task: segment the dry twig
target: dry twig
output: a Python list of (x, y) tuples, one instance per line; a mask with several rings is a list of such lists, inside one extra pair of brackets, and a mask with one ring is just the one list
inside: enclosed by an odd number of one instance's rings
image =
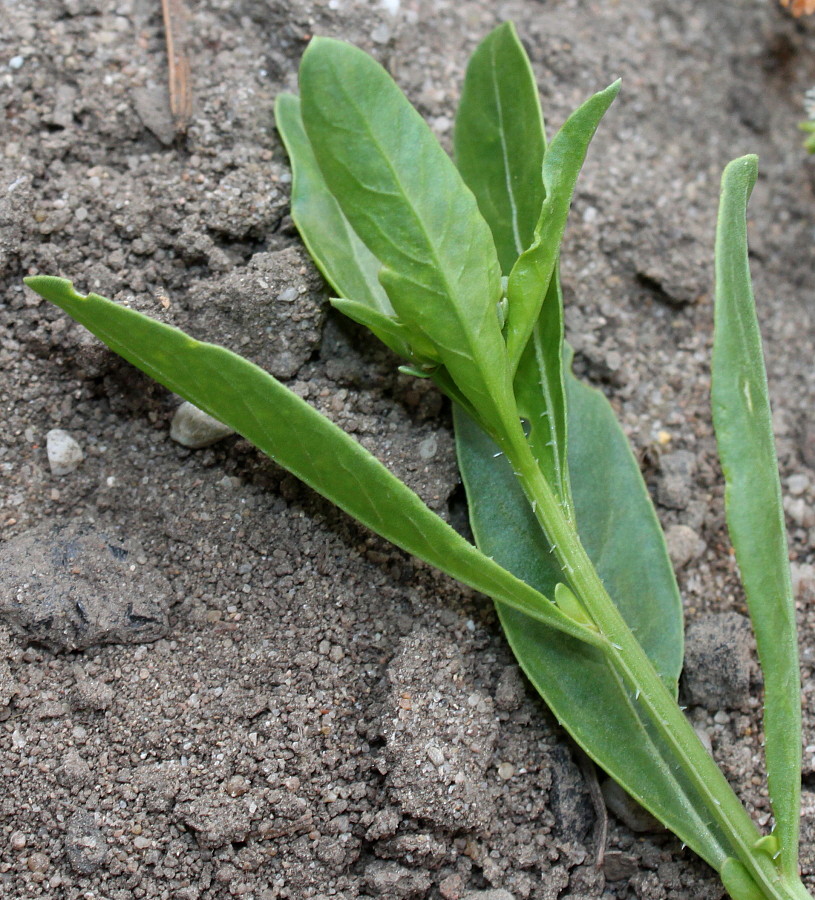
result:
[(177, 133), (181, 134), (185, 133), (191, 116), (192, 108), (192, 98), (190, 82), (190, 64), (186, 49), (186, 21), (187, 13), (182, 0), (162, 0), (162, 7), (165, 30), (169, 71), (170, 108)]

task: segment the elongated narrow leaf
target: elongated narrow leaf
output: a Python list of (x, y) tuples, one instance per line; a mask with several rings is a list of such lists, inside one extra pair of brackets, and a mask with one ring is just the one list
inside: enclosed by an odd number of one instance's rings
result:
[(412, 358), (413, 354), (403, 326), (394, 318), (388, 317), (369, 305), (342, 298), (332, 298), (330, 302), (335, 308), (354, 321), (368, 328), (371, 332), (396, 353), (407, 358)]
[(564, 345), (563, 302), (558, 271), (555, 267), (539, 317), (518, 367), (515, 379), (515, 393), (519, 414), (528, 422), (528, 438), (533, 454), (549, 484), (555, 489), (567, 518), (574, 523), (575, 515), (569, 475), (567, 408), (563, 374), (564, 370), (562, 353)]
[(521, 255), (510, 273), (508, 287), (509, 308), (506, 332), (508, 353), (513, 369), (517, 366), (537, 320), (557, 259), (575, 185), (590, 142), (604, 114), (618, 93), (620, 85), (619, 80), (589, 99), (570, 116), (555, 136), (545, 153), (543, 167), (545, 198), (532, 245)]
[(296, 96), (284, 93), (278, 96), (275, 105), (276, 124), (289, 156), (292, 170), (291, 215), (312, 257), (329, 283), (340, 297), (362, 304), (384, 316), (394, 317), (395, 313), (378, 279), (381, 264), (356, 234), (326, 185), (303, 127), (299, 100)]
[(491, 228), (503, 273), (508, 275), (519, 256), (532, 244), (544, 197), (542, 170), (545, 146), (545, 136), (539, 96), (530, 64), (512, 23), (507, 22), (498, 27), (480, 43), (469, 62), (455, 123), (454, 140), (456, 164), (465, 182), (475, 195), (482, 214)]
[[(581, 539), (609, 591), (661, 677), (674, 694), (681, 667), (683, 638), (681, 603), (662, 534), (633, 455), (605, 397), (570, 376), (566, 380), (569, 409), (569, 463)], [(522, 668), (567, 730), (604, 769), (712, 865), (717, 866), (736, 852), (719, 828), (709, 823), (704, 802), (684, 775), (670, 766), (675, 754), (641, 715), (637, 700), (619, 680), (603, 653), (577, 644), (498, 604), (498, 609), (505, 632)], [(472, 526), (479, 547), (528, 583), (553, 595), (563, 575), (510, 467), (484, 432), (457, 410), (456, 433), (459, 462), (467, 492)]]
[(749, 155), (731, 162), (724, 171), (716, 241), (715, 333), (712, 366), (712, 409), (718, 449), (725, 478), (727, 523), (742, 578), (764, 677), (765, 751), (771, 802), (776, 822), (775, 833), (780, 841), (782, 866), (787, 876), (796, 877), (800, 806), (801, 750), (800, 686), (794, 601), (791, 587), (786, 534), (765, 369), (749, 273), (746, 230), (746, 206), (757, 176), (757, 158)]
[[(533, 242), (544, 204), (543, 166), (546, 141), (538, 94), (531, 65), (511, 23), (505, 23), (493, 31), (478, 47), (470, 60), (456, 120), (455, 137), (455, 159), (464, 179), (473, 192), (495, 239), (504, 274), (509, 275), (519, 257)], [(566, 412), (562, 366), (563, 308), (557, 271), (541, 289), (547, 296), (517, 370), (514, 386), (519, 414), (528, 421), (530, 445), (542, 471), (559, 496), (568, 517), (574, 519), (568, 476)]]
[(438, 349), (439, 357), (461, 389), (493, 422), (501, 421), (511, 400), (506, 364), (506, 349), (497, 316), (497, 304), (501, 295), (500, 270), (491, 233), (480, 214), (475, 199), (420, 115), (416, 112), (386, 72), (370, 56), (346, 43), (315, 37), (303, 57), (300, 72), (301, 104), (304, 127), (324, 179), (356, 233), (385, 267), (379, 277), (398, 316), (409, 332), (418, 332)]
[(68, 280), (43, 276), (25, 279), (28, 285), (46, 299), (58, 305), (120, 355), (159, 382), (242, 434), (271, 458), (375, 532), (468, 585), (582, 639), (593, 641), (593, 635), (567, 618), (549, 600), (486, 557), (425, 506), (422, 500), (359, 444), (261, 368), (221, 347), (197, 341), (183, 332), (93, 294), (79, 295)]

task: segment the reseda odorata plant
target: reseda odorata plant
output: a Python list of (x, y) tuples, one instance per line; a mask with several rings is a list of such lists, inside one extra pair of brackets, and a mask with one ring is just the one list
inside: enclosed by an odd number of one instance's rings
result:
[(574, 187), (591, 138), (618, 91), (618, 82), (593, 96), (573, 113), (547, 146), (532, 68), (511, 24), (490, 33), (471, 58), (455, 126), (453, 163), (385, 70), (366, 54), (346, 43), (316, 37), (302, 56), (299, 97), (283, 94), (276, 103), (277, 124), (293, 163), (292, 215), (312, 256), (338, 297), (333, 304), (385, 342), (417, 377), (429, 378), (453, 401), (457, 448), (477, 548), (453, 530), (365, 449), (284, 386), (247, 360), (93, 294), (82, 296), (64, 279), (42, 276), (25, 279), (29, 286), (62, 308), (143, 371), (242, 434), (280, 464), (379, 535), (494, 599), (502, 625), (520, 665), (567, 731), (600, 766), (718, 872), (733, 900), (789, 900), (809, 897), (798, 876), (801, 728), (794, 608), (766, 381), (747, 264), (745, 208), (757, 174), (756, 157), (737, 158), (724, 172), (716, 241), (716, 288), (712, 396), (714, 424), (725, 478), (728, 526), (742, 576), (765, 680), (766, 759), (775, 827), (762, 836), (676, 703), (683, 648), (682, 604), (657, 520), (633, 456), (604, 396), (573, 377), (565, 338), (557, 258)]

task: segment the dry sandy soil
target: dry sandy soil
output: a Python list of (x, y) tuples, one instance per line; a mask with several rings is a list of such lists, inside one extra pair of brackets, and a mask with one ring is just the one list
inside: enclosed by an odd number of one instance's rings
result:
[[(677, 560), (689, 623), (688, 713), (744, 800), (765, 826), (769, 820), (759, 737), (760, 691), (726, 532), (708, 410), (713, 227), (721, 169), (746, 151), (761, 155), (761, 177), (750, 206), (752, 261), (768, 360), (800, 613), (805, 717), (803, 871), (815, 885), (815, 483), (813, 247), (815, 167), (799, 146), (804, 91), (815, 81), (815, 30), (767, 0), (457, 0), (327, 0), (189, 0), (194, 109), (186, 139), (175, 141), (169, 116), (161, 12), (155, 0), (0, 0), (0, 404), (0, 896), (12, 898), (164, 898), (176, 900), (315, 898), (718, 898), (723, 894), (711, 870), (613, 798), (604, 866), (595, 866), (597, 817), (578, 755), (514, 666), (489, 603), (371, 536), (236, 437), (193, 452), (168, 438), (175, 399), (102, 349), (21, 285), (23, 275), (41, 272), (71, 276), (79, 286), (132, 304), (254, 358), (364, 443), (440, 512), (463, 527), (465, 517), (453, 455), (449, 407), (427, 386), (397, 373), (394, 359), (368, 336), (328, 311), (325, 292), (288, 218), (289, 167), (272, 121), (275, 94), (295, 87), (298, 60), (313, 33), (347, 38), (380, 58), (446, 143), (467, 58), (480, 38), (503, 19), (516, 21), (540, 83), (550, 133), (584, 97), (622, 75), (624, 91), (601, 126), (578, 187), (562, 264), (578, 370), (609, 393), (639, 456)], [(48, 467), (46, 433), (67, 430), (85, 453), (80, 467), (60, 477)]]

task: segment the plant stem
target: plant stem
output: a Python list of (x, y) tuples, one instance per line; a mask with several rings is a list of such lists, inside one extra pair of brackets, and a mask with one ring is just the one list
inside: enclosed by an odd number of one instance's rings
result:
[(712, 818), (727, 836), (740, 861), (768, 900), (799, 900), (810, 897), (799, 880), (787, 880), (767, 853), (754, 847), (761, 836), (756, 826), (655, 670), (649, 659), (609, 595), (578, 537), (576, 529), (564, 516), (560, 502), (540, 471), (519, 423), (500, 444), (521, 483), (542, 528), (552, 544), (567, 581), (604, 637), (608, 640), (607, 658), (631, 691), (650, 721), (673, 752), (676, 766), (685, 773), (703, 800)]

